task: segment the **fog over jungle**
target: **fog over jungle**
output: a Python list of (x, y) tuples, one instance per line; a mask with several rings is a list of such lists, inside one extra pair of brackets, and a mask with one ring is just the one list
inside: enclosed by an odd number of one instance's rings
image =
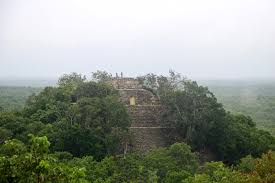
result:
[(119, 0), (115, 1), (109, 0), (96, 1), (80, 0), (46, 0), (1, 0), (0, 5), (0, 77), (57, 77), (64, 73), (75, 72), (88, 74), (96, 70), (106, 70), (111, 73), (120, 72), (133, 76), (151, 72), (164, 75), (171, 68), (191, 78), (220, 78), (224, 79), (245, 78), (275, 78), (275, 0), (207, 0), (182, 1), (178, 0), (164, 1), (160, 0), (140, 1)]

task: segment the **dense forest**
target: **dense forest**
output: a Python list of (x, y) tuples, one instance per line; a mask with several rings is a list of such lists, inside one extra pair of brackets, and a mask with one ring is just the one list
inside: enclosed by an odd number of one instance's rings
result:
[[(32, 95), (27, 98), (25, 105), (14, 110), (7, 109), (3, 104), (0, 114), (0, 182), (138, 182), (165, 182), (169, 183), (186, 182), (235, 183), (264, 182), (271, 183), (275, 181), (275, 138), (268, 132), (257, 128), (256, 123), (251, 117), (226, 111), (214, 94), (206, 87), (198, 85), (197, 82), (187, 79), (176, 73), (171, 71), (168, 76), (149, 74), (138, 77), (143, 87), (155, 93), (160, 99), (162, 105), (166, 106), (167, 111), (162, 117), (164, 121), (168, 121), (176, 128), (179, 141), (166, 148), (157, 148), (145, 155), (134, 152), (125, 154), (123, 150), (123, 144), (130, 139), (132, 134), (129, 130), (131, 120), (124, 105), (119, 100), (118, 92), (110, 86), (105, 84), (106, 80), (110, 79), (111, 75), (105, 72), (99, 71), (94, 73), (91, 80), (77, 73), (68, 74), (61, 77), (58, 81), (58, 85), (31, 91)], [(206, 149), (212, 152), (216, 158), (216, 162), (200, 162), (198, 154)]]
[(257, 122), (257, 127), (263, 129), (267, 130), (275, 136), (275, 112), (274, 114), (275, 106), (275, 84), (274, 80), (246, 80), (242, 81), (206, 81), (201, 83), (206, 85), (215, 94), (219, 101), (223, 104), (226, 109), (235, 113), (239, 113), (251, 116), (253, 120)]
[(7, 86), (0, 86), (0, 110), (6, 110), (4, 111), (15, 110), (19, 110), (23, 109), (24, 105), (28, 98), (30, 96), (33, 94), (38, 94), (41, 90), (42, 92), (43, 88), (33, 87), (29, 87)]

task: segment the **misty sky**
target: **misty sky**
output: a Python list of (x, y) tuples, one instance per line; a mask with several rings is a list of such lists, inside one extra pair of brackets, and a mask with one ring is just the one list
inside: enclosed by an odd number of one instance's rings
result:
[(73, 0), (0, 0), (0, 77), (14, 76), (19, 77), (54, 77), (73, 71), (88, 74), (96, 70), (106, 70), (113, 73), (122, 71), (127, 75), (138, 75), (150, 72), (161, 74), (167, 73), (169, 69), (173, 69), (191, 78), (275, 78), (275, 0), (168, 0), (164, 1), (158, 0)]

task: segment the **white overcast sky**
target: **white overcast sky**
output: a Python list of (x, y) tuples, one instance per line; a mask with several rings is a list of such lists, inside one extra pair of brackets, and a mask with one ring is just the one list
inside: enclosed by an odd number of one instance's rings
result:
[(134, 0), (25, 0), (0, 0), (0, 77), (54, 77), (74, 71), (79, 73), (88, 74), (96, 70), (106, 70), (113, 73), (122, 71), (127, 75), (138, 75), (150, 72), (161, 74), (167, 73), (169, 69), (173, 69), (191, 78), (275, 78), (275, 0), (269, 0)]

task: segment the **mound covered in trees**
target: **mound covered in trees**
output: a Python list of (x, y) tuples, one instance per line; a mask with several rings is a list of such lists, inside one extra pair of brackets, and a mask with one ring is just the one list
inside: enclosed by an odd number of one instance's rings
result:
[[(275, 144), (274, 138), (267, 132), (257, 129), (255, 124), (250, 117), (242, 115), (236, 115), (226, 112), (221, 104), (217, 102), (216, 97), (206, 87), (200, 86), (195, 82), (187, 79), (176, 73), (171, 71), (169, 76), (160, 76), (149, 74), (138, 78), (143, 87), (151, 91), (157, 95), (162, 103), (167, 109), (161, 118), (165, 122), (169, 121), (170, 125), (176, 127), (178, 143), (168, 148), (156, 149), (144, 156), (135, 153), (123, 155), (123, 145), (131, 139), (131, 135), (128, 130), (131, 122), (125, 107), (119, 100), (117, 91), (104, 83), (112, 76), (106, 72), (99, 71), (93, 74), (93, 78), (90, 82), (80, 74), (73, 73), (60, 78), (57, 87), (46, 87), (40, 94), (30, 96), (23, 110), (19, 111), (0, 112), (0, 178), (1, 182), (76, 182), (76, 180), (92, 182), (224, 182), (274, 182), (274, 152), (267, 150), (274, 150)], [(206, 163), (203, 167), (199, 168), (199, 163), (197, 153), (203, 152), (207, 149), (212, 151), (218, 160), (223, 162)], [(226, 166), (231, 164), (237, 165), (233, 169)], [(253, 159), (261, 156), (263, 153), (267, 153), (260, 159)]]
[(189, 80), (181, 76), (181, 75), (170, 70), (170, 74), (168, 77), (149, 74), (139, 77), (140, 82), (142, 83), (144, 87), (149, 89), (158, 95), (163, 105), (167, 106), (168, 109), (167, 114), (163, 115), (164, 121), (173, 121), (180, 136), (186, 142), (191, 145), (194, 150), (203, 152), (207, 148), (214, 152), (218, 159), (228, 163), (233, 163), (237, 161), (241, 158), (249, 154), (254, 156), (258, 156), (270, 149), (274, 149), (275, 142), (274, 138), (268, 132), (256, 129), (256, 125), (249, 116), (231, 114), (225, 111), (222, 104), (218, 103), (216, 98), (213, 93), (209, 91), (207, 87), (200, 86), (194, 81)]
[(59, 81), (58, 87), (46, 87), (40, 94), (31, 96), (28, 100), (23, 111), (19, 112), (9, 112), (0, 114), (1, 136), (1, 142), (10, 138), (16, 138), (25, 142), (27, 134), (46, 135), (52, 144), (51, 151), (67, 151), (71, 153), (75, 156), (93, 155), (97, 159), (101, 159), (108, 155), (119, 153), (121, 149), (123, 138), (127, 137), (130, 121), (127, 112), (125, 108), (118, 99), (117, 92), (108, 86), (102, 83), (97, 83), (92, 81), (88, 82), (84, 82), (85, 80), (81, 75), (75, 74), (62, 76)]

